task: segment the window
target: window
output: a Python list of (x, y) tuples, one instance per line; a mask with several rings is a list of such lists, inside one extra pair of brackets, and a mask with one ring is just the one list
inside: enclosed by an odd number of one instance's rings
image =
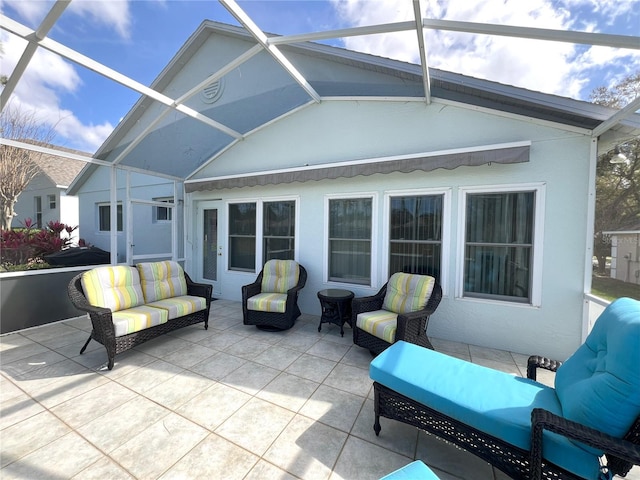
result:
[(229, 204), (229, 269), (233, 270), (248, 271), (254, 272), (256, 267), (255, 265), (256, 253), (256, 218), (257, 206), (256, 202), (241, 203)]
[[(98, 219), (99, 231), (104, 231), (108, 232), (111, 230), (110, 221), (110, 204), (98, 204)], [(116, 212), (117, 218), (117, 231), (123, 231), (123, 223), (122, 204), (118, 204)]]
[[(153, 222), (170, 222), (172, 219), (172, 215), (173, 207), (153, 206)], [(165, 203), (173, 203), (174, 200), (173, 197), (169, 197), (165, 198), (158, 198), (153, 200)]]
[(435, 195), (420, 195), (394, 196), (389, 199), (389, 275), (401, 271), (433, 275), (440, 280), (442, 255), (443, 213), (444, 194)]
[(291, 200), (285, 201), (264, 202), (263, 206), (263, 263), (269, 260), (274, 259), (293, 260), (295, 253), (295, 201)]
[(40, 196), (35, 196), (34, 199), (34, 219), (36, 228), (42, 228), (42, 197)]
[(56, 209), (56, 195), (54, 194), (52, 194), (47, 196), (47, 200), (49, 205), (49, 209), (54, 210), (52, 209)]
[(372, 198), (348, 198), (346, 199), (330, 199), (328, 207), (329, 214), (328, 243), (328, 279), (333, 281), (367, 285), (371, 283), (372, 222)]
[(537, 190), (530, 191), (515, 191), (467, 193), (465, 210), (463, 296), (526, 303), (533, 303), (533, 285), (535, 225), (537, 196), (541, 193)]

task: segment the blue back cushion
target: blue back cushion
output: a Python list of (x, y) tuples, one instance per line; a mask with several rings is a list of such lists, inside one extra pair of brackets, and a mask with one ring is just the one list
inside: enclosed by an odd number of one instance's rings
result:
[(558, 369), (555, 381), (555, 387), (565, 418), (584, 424), (616, 437), (623, 437), (640, 413), (640, 301), (622, 297), (609, 305), (596, 321), (584, 344)]

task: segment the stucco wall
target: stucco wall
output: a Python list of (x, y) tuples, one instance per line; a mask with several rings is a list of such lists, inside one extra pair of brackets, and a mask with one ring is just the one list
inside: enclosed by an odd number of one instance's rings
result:
[[(579, 132), (554, 128), (547, 124), (443, 104), (359, 102), (328, 102), (305, 109), (247, 138), (198, 174), (200, 178), (321, 163), (530, 140), (532, 144), (530, 162), (516, 165), (493, 165), (401, 174), (396, 174), (194, 193), (186, 200), (193, 213), (198, 202), (220, 197), (223, 202), (241, 199), (267, 199), (281, 195), (299, 195), (299, 214), (298, 259), (309, 271), (309, 279), (299, 301), (303, 312), (320, 314), (316, 292), (328, 285), (323, 282), (324, 214), (325, 194), (373, 193), (377, 199), (374, 213), (378, 227), (383, 225), (385, 192), (446, 187), (451, 191), (450, 234), (447, 250), (450, 256), (444, 284), (445, 296), (429, 327), (432, 336), (529, 354), (538, 353), (563, 358), (572, 352), (580, 342), (587, 223), (588, 181), (591, 139)], [(455, 297), (459, 281), (458, 235), (461, 219), (459, 208), (461, 187), (490, 185), (498, 186), (543, 183), (545, 191), (542, 287), (541, 305), (536, 307)], [(370, 288), (344, 284), (358, 295), (371, 294), (385, 282), (386, 249), (382, 242), (383, 231), (375, 231), (376, 256), (373, 284)], [(228, 271), (222, 275), (222, 297), (239, 301), (241, 285), (251, 282), (256, 275)], [(188, 234), (197, 239), (193, 226)], [(192, 216), (187, 224), (195, 225), (196, 219)], [(225, 242), (225, 232), (221, 231), (221, 241)]]

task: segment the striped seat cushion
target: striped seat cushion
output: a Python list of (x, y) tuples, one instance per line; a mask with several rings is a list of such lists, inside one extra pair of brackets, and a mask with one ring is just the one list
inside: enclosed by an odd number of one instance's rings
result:
[(177, 262), (169, 261), (154, 262), (140, 263), (136, 265), (139, 273), (143, 292), (146, 303), (149, 303), (169, 298), (185, 295), (187, 294), (187, 286), (182, 267)]
[(299, 270), (298, 263), (292, 260), (270, 260), (263, 266), (263, 276), (261, 284), (261, 292), (266, 293), (287, 293), (288, 290), (294, 287), (298, 284), (299, 274)]
[(387, 289), (383, 303), (383, 309), (397, 313), (405, 313), (412, 312), (424, 309), (427, 304), (433, 290), (435, 283), (435, 279), (430, 276), (411, 274), (398, 272), (393, 274), (389, 280), (387, 285)]
[(286, 305), (287, 295), (283, 293), (263, 293), (250, 297), (247, 301), (247, 309), (250, 310), (267, 312), (284, 313), (286, 310)]
[(147, 304), (151, 307), (167, 310), (168, 314), (168, 320), (170, 320), (187, 315), (202, 310), (206, 309), (206, 299), (202, 297), (183, 295), (185, 296), (176, 297), (157, 301)]
[(144, 298), (139, 275), (135, 268), (128, 266), (109, 266), (107, 267), (98, 267), (83, 273), (81, 280), (83, 291), (88, 301), (91, 305), (110, 309), (113, 312), (138, 306), (144, 304)]
[(151, 307), (144, 305), (124, 310), (113, 312), (112, 316), (115, 329), (115, 336), (118, 337), (143, 330), (164, 323), (168, 322), (168, 310)]
[(362, 330), (367, 332), (389, 343), (394, 343), (397, 326), (397, 318), (398, 314), (385, 310), (375, 310), (377, 311), (364, 312), (357, 315), (356, 326)]

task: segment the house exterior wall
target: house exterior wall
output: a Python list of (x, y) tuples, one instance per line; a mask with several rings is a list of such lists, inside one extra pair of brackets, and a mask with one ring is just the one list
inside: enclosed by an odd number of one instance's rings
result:
[(611, 277), (624, 282), (640, 285), (640, 231), (638, 232), (618, 233), (612, 234), (611, 238), (612, 246)]
[[(587, 211), (590, 200), (589, 175), (593, 143), (587, 132), (535, 120), (437, 101), (432, 102), (350, 101), (325, 101), (302, 110), (250, 135), (196, 174), (198, 179), (388, 156), (530, 141), (530, 162), (515, 164), (497, 164), (422, 172), (382, 174), (335, 179), (197, 192), (185, 196), (185, 230), (179, 229), (185, 242), (185, 268), (194, 279), (202, 281), (198, 258), (201, 254), (198, 206), (214, 201), (221, 206), (219, 222), (219, 246), (222, 263), (218, 297), (240, 301), (242, 286), (253, 281), (261, 265), (253, 272), (232, 271), (227, 268), (228, 240), (226, 212), (229, 202), (292, 199), (296, 200), (296, 257), (310, 274), (298, 302), (303, 313), (319, 315), (320, 308), (316, 292), (327, 287), (352, 289), (358, 297), (376, 292), (388, 279), (386, 235), (387, 194), (443, 191), (446, 201), (441, 282), (445, 295), (429, 326), (429, 336), (516, 352), (566, 358), (581, 342), (587, 242)], [(464, 211), (461, 207), (466, 189), (514, 190), (534, 186), (540, 196), (534, 279), (539, 288), (539, 299), (531, 305), (462, 297)], [(343, 197), (363, 194), (373, 198), (372, 272), (370, 286), (326, 281), (326, 206), (329, 196)], [(80, 187), (80, 222), (83, 237), (100, 248), (110, 250), (110, 233), (97, 231), (97, 204), (109, 201), (110, 171), (101, 167)], [(149, 205), (145, 215), (134, 218), (135, 243), (149, 250), (171, 237), (167, 225), (153, 225)], [(131, 174), (131, 197), (149, 199), (172, 195), (172, 183)], [(125, 235), (118, 233), (118, 262), (126, 261)], [(125, 174), (118, 172), (118, 201), (124, 201)]]
[[(107, 251), (111, 251), (111, 235), (109, 231), (101, 231), (99, 220), (99, 205), (109, 205), (110, 197), (109, 189), (111, 172), (108, 168), (100, 167), (83, 186), (79, 196), (80, 200), (79, 217), (79, 222), (82, 238), (90, 244)], [(158, 221), (153, 218), (153, 206), (133, 203), (131, 207), (133, 230), (134, 254), (162, 254), (171, 252), (171, 223), (167, 221)], [(131, 190), (130, 198), (149, 200), (173, 197), (173, 182), (159, 179), (155, 177), (137, 174), (131, 174), (130, 179)], [(123, 229), (117, 233), (117, 256), (118, 262), (126, 262), (127, 258), (126, 226), (128, 221), (126, 195), (126, 173), (119, 169), (117, 176), (117, 202), (123, 206)], [(182, 255), (182, 235), (178, 235), (180, 255)]]
[[(490, 165), (405, 174), (399, 173), (193, 193), (185, 199), (189, 209), (187, 238), (192, 240), (193, 248), (187, 251), (187, 269), (195, 268), (194, 255), (198, 255), (197, 219), (195, 213), (199, 202), (220, 198), (222, 202), (276, 198), (285, 196), (298, 198), (297, 258), (307, 269), (309, 277), (299, 301), (303, 313), (320, 314), (316, 291), (329, 287), (348, 288), (359, 296), (374, 293), (387, 279), (387, 249), (385, 245), (385, 195), (391, 192), (413, 192), (434, 189), (447, 192), (450, 203), (445, 225), (449, 232), (443, 252), (447, 257), (442, 274), (444, 297), (429, 326), (429, 334), (436, 337), (528, 354), (537, 353), (562, 359), (575, 350), (581, 340), (587, 221), (588, 187), (591, 139), (583, 133), (533, 121), (449, 104), (406, 102), (329, 101), (303, 110), (256, 133), (225, 153), (196, 176), (202, 178), (292, 167), (419, 152), (426, 152), (527, 140), (531, 141), (531, 157), (528, 163), (509, 165)], [(463, 189), (473, 187), (518, 188), (523, 185), (541, 186), (543, 229), (539, 230), (542, 255), (537, 273), (541, 292), (539, 305), (531, 306), (506, 302), (461, 298), (462, 253), (460, 236), (464, 214), (460, 209)], [(374, 224), (372, 286), (335, 283), (325, 281), (326, 218), (325, 207), (327, 195), (345, 196), (355, 194), (372, 195), (374, 199)], [(239, 301), (241, 286), (251, 282), (256, 274), (228, 270), (222, 267), (221, 297)], [(220, 223), (222, 258), (226, 262), (227, 238), (225, 220)]]
[[(23, 227), (25, 219), (30, 218), (34, 221), (36, 220), (35, 201), (36, 196), (41, 198), (41, 202), (42, 226), (46, 225), (50, 221), (61, 221), (61, 204), (60, 200), (61, 190), (54, 185), (49, 178), (42, 174), (38, 174), (29, 184), (25, 190), (20, 194), (16, 203), (15, 208), (16, 215), (13, 220), (11, 226), (14, 227)], [(48, 199), (49, 195), (55, 195), (55, 208), (51, 208)]]

